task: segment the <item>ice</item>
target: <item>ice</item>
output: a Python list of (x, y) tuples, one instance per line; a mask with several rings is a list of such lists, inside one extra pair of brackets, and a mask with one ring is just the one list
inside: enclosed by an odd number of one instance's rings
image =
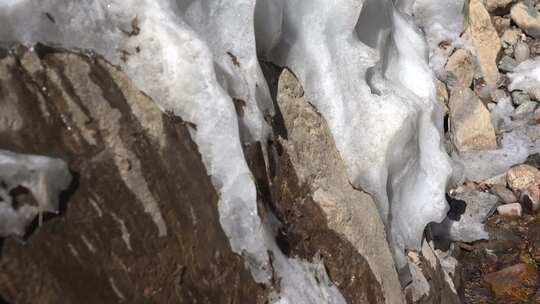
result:
[(425, 33), (430, 52), (430, 65), (437, 74), (444, 79), (444, 66), (450, 53), (452, 52), (452, 46), (456, 46), (464, 44), (460, 37), (463, 30), (464, 18), (463, 12), (465, 0), (447, 0), (443, 1), (429, 0), (415, 0), (413, 6), (415, 21), (419, 27), (423, 29)]
[(508, 77), (510, 81), (509, 90), (511, 91), (518, 90), (529, 91), (540, 87), (540, 58), (536, 58), (527, 60), (521, 63), (516, 67), (514, 68), (513, 72), (508, 74)]
[[(71, 175), (66, 163), (59, 159), (36, 155), (20, 154), (5, 150), (0, 150), (0, 237), (13, 236), (24, 237), (27, 227), (34, 218), (42, 213), (49, 212), (56, 213), (59, 209), (59, 195), (61, 191), (67, 189), (71, 182)], [(26, 205), (15, 207), (11, 191), (19, 187), (23, 187), (31, 193), (38, 205)]]
[[(364, 2), (344, 0), (331, 2), (320, 0), (308, 1), (291, 0), (287, 1), (274, 1), (274, 10), (259, 14), (266, 24), (274, 20), (282, 20), (282, 28), (256, 28), (256, 37), (266, 48), (259, 51), (268, 60), (290, 68), (301, 81), (306, 94), (328, 123), (339, 150), (347, 164), (351, 182), (357, 187), (367, 190), (375, 197), (382, 217), (385, 222), (399, 268), (406, 265), (405, 248), (419, 248), (423, 231), (428, 222), (444, 220), (448, 208), (443, 195), (452, 169), (441, 142), (442, 112), (435, 99), (434, 74), (429, 70), (427, 46), (419, 30), (413, 25), (411, 17), (394, 10), (391, 1), (368, 0)], [(275, 45), (269, 45), (267, 41), (276, 41)]]

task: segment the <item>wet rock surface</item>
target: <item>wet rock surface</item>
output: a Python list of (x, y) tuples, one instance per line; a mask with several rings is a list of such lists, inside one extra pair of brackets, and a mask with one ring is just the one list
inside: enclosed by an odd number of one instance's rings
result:
[(0, 148), (57, 157), (66, 161), (76, 179), (70, 190), (62, 195), (62, 213), (57, 216), (46, 215), (40, 228), (36, 222), (24, 242), (6, 238), (0, 248), (0, 297), (9, 303), (265, 303), (268, 291), (255, 283), (242, 258), (231, 251), (228, 241), (220, 226), (217, 205), (218, 198), (187, 128), (193, 127), (178, 118), (163, 114), (148, 97), (141, 93), (123, 73), (98, 57), (36, 46), (35, 52), (19, 49), (13, 55), (3, 52), (0, 61), (0, 108), (10, 111), (0, 111)]

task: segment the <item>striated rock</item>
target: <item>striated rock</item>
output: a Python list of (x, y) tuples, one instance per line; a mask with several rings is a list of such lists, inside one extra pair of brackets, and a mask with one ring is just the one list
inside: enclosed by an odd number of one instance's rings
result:
[(299, 82), (291, 72), (284, 69), (279, 78), (277, 92), (277, 103), (280, 115), (274, 119), (275, 132), (279, 135), (280, 154), (277, 163), (272, 192), (277, 217), (288, 227), (283, 232), (288, 238), (286, 246), (292, 255), (310, 258), (318, 252), (324, 259), (329, 274), (349, 303), (400, 303), (402, 299), (401, 290), (390, 249), (387, 242), (384, 226), (371, 197), (360, 189), (354, 189), (349, 182), (345, 165), (336, 147), (330, 131), (325, 121), (309, 102)]
[(508, 12), (510, 8), (510, 4), (511, 4), (516, 0), (486, 0), (485, 3), (486, 9), (491, 13), (501, 14), (501, 15), (506, 13)]
[(493, 185), (491, 188), (491, 192), (495, 194), (506, 204), (513, 203), (517, 201), (517, 198), (511, 190), (510, 190), (505, 186), (498, 184), (497, 185)]
[(507, 182), (510, 188), (515, 191), (520, 191), (525, 190), (531, 186), (539, 184), (540, 172), (534, 167), (529, 165), (523, 164), (524, 165), (519, 165), (511, 168), (507, 173)]
[(444, 70), (448, 71), (447, 72), (447, 78), (446, 83), (449, 89), (451, 90), (459, 88), (467, 88), (471, 86), (474, 74), (474, 66), (472, 57), (469, 51), (465, 49), (458, 49), (450, 56)]
[(522, 213), (522, 208), (521, 204), (517, 203), (512, 203), (510, 204), (502, 205), (498, 207), (497, 206), (497, 211), (500, 215), (509, 216), (516, 216), (521, 217)]
[(501, 48), (501, 43), (497, 32), (493, 26), (488, 12), (486, 10), (481, 0), (469, 0), (469, 14), (468, 25), (464, 34), (464, 37), (472, 42), (477, 54), (481, 73), (488, 86), (495, 87), (499, 78), (499, 74), (496, 63), (497, 56)]
[[(10, 303), (223, 303), (266, 303), (269, 291), (254, 281), (242, 258), (233, 252), (221, 227), (217, 207), (218, 197), (188, 129), (194, 127), (178, 118), (166, 115), (119, 70), (98, 57), (35, 46), (35, 52), (18, 49), (17, 58), (2, 51), (0, 62), (0, 108), (16, 109), (24, 128), (0, 128), (0, 147), (24, 153), (35, 153), (66, 159), (75, 179), (72, 188), (61, 196), (61, 215), (57, 217), (46, 216), (42, 226), (33, 231), (24, 244), (7, 238), (0, 249), (0, 298)], [(12, 112), (0, 111), (0, 121), (11, 118)]]
[(529, 299), (535, 294), (538, 282), (538, 274), (534, 265), (522, 263), (508, 267), (496, 272), (485, 275), (484, 280), (489, 286), (492, 291), (499, 300), (512, 301), (520, 301), (530, 303)]
[(452, 140), (454, 144), (459, 152), (494, 149), (497, 147), (495, 132), (490, 118), (490, 114), (484, 105), (469, 88), (454, 90), (450, 97), (449, 105), (450, 113), (450, 123)]
[(524, 31), (531, 36), (536, 38), (540, 38), (540, 15), (536, 9), (536, 8), (532, 6), (532, 1), (528, 2), (523, 2), (521, 1), (512, 6), (511, 10), (510, 15), (513, 21)]

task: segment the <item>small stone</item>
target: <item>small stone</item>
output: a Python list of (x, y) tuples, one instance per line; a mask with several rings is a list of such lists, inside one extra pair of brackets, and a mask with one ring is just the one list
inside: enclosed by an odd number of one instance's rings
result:
[(495, 194), (506, 204), (517, 202), (517, 198), (511, 190), (510, 190), (506, 187), (502, 185), (495, 185), (491, 187), (491, 192)]
[(517, 64), (517, 62), (512, 58), (508, 56), (503, 56), (499, 62), (499, 68), (501, 71), (508, 72), (512, 72), (516, 66)]
[(497, 185), (503, 185), (505, 188), (507, 184), (506, 179), (507, 179), (506, 174), (507, 173), (502, 173), (504, 174), (497, 175), (489, 178), (483, 181), (483, 183), (490, 186)]
[(537, 102), (532, 101), (528, 101), (518, 106), (515, 110), (512, 116), (515, 119), (524, 119), (528, 118), (532, 116), (537, 106)]
[(514, 216), (521, 217), (522, 213), (522, 207), (520, 203), (510, 203), (512, 204), (508, 204), (502, 205), (497, 207), (497, 211), (500, 215), (507, 216)]
[(504, 14), (508, 12), (510, 7), (510, 4), (514, 1), (512, 0), (486, 0), (485, 5), (486, 5), (486, 9), (491, 13)]
[(448, 100), (449, 96), (448, 95), (448, 91), (445, 84), (441, 81), (437, 79), (436, 80), (436, 89), (437, 99), (442, 108), (444, 109), (445, 113), (448, 113), (449, 109), (448, 108)]
[(525, 43), (523, 42), (519, 42), (515, 47), (514, 53), (514, 57), (516, 60), (516, 61), (518, 64), (530, 58), (530, 51), (529, 46)]
[(511, 9), (510, 15), (513, 21), (523, 30), (528, 34), (536, 38), (540, 38), (540, 15), (534, 6), (533, 8), (531, 1), (526, 4), (523, 2), (517, 2)]
[(510, 23), (511, 23), (509, 18), (507, 18), (499, 16), (493, 16), (492, 19), (492, 23), (497, 32), (499, 36), (502, 36), (505, 31), (509, 28), (510, 28)]
[(446, 82), (450, 90), (463, 87), (470, 87), (473, 79), (474, 73), (474, 69), (473, 60), (471, 55), (469, 51), (464, 49), (457, 49), (449, 58), (445, 68), (447, 72), (447, 80)]
[(528, 90), (529, 95), (533, 100), (538, 101), (540, 102), (540, 86), (532, 88), (530, 88)]
[(489, 87), (495, 87), (499, 78), (499, 74), (496, 62), (497, 56), (501, 48), (501, 42), (497, 33), (491, 22), (491, 19), (481, 0), (469, 0), (469, 12), (468, 25), (464, 34), (464, 38), (471, 41), (475, 49), (478, 56), (478, 61), (480, 66), (480, 70), (484, 79)]
[(459, 152), (496, 149), (497, 145), (495, 131), (491, 122), (490, 114), (484, 105), (474, 94), (469, 88), (452, 91), (449, 103), (450, 115), (450, 123), (452, 138), (454, 144)]
[(540, 207), (540, 189), (538, 185), (533, 185), (529, 187), (523, 193), (522, 191), (521, 200), (522, 203), (526, 209), (533, 212), (538, 210)]
[(534, 121), (538, 124), (540, 124), (540, 108), (539, 108), (535, 110), (533, 116)]
[(532, 45), (530, 49), (531, 53), (533, 56), (536, 55), (540, 55), (540, 41), (535, 41)]
[(509, 301), (520, 301), (529, 303), (529, 299), (535, 294), (538, 281), (538, 274), (534, 265), (524, 263), (520, 263), (489, 274), (485, 275), (483, 279), (487, 283), (491, 290), (499, 300)]
[(512, 100), (515, 105), (520, 105), (524, 103), (532, 101), (531, 100), (530, 95), (522, 91), (513, 91), (511, 95), (512, 95)]
[(505, 90), (499, 89), (492, 91), (491, 94), (492, 101), (493, 101), (496, 103), (500, 100), (508, 97), (508, 95)]
[(505, 31), (501, 37), (501, 40), (502, 44), (505, 48), (510, 47), (516, 45), (519, 40), (522, 33), (519, 30), (515, 29), (509, 29)]
[(507, 182), (510, 188), (515, 191), (521, 191), (525, 190), (531, 186), (540, 184), (538, 182), (540, 179), (540, 172), (535, 167), (525, 164), (512, 167), (507, 173)]

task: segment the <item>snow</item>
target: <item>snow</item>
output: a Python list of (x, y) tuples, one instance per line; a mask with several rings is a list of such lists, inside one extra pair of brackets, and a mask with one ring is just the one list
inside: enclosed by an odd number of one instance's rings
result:
[[(0, 150), (0, 237), (11, 236), (17, 236), (21, 237), (25, 235), (26, 228), (35, 217), (45, 212), (57, 213), (59, 209), (59, 195), (61, 191), (67, 189), (71, 182), (71, 175), (66, 163), (59, 159), (36, 155), (20, 154), (5, 150)], [(13, 198), (9, 192), (18, 187), (25, 187), (33, 196), (38, 205), (36, 206), (31, 205), (15, 206)]]

